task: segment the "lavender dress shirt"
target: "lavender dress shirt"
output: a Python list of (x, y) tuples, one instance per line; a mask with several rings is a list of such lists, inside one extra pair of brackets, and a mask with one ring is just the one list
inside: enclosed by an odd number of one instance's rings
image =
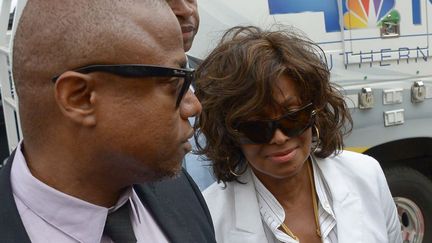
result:
[(131, 211), (130, 215), (133, 228), (138, 243), (142, 242), (159, 242), (163, 243), (168, 242), (161, 230), (148, 211), (143, 205), (132, 187), (122, 195), (116, 205), (110, 208), (101, 207), (63, 193), (47, 185), (40, 181), (32, 175), (27, 166), (26, 161), (21, 151), (21, 143), (16, 151), (11, 171), (11, 180), (13, 195), (21, 218), (31, 242), (36, 243), (112, 243), (111, 239), (103, 234), (103, 230), (108, 212), (114, 211), (121, 206), (128, 200), (131, 202)]

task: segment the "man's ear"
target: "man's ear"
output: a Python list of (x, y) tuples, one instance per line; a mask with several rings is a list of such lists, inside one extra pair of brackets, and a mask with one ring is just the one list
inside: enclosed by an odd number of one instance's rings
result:
[(55, 85), (55, 97), (57, 104), (64, 116), (68, 117), (73, 122), (86, 126), (92, 126), (96, 125), (95, 102), (94, 81), (90, 75), (78, 73), (73, 71), (67, 71), (58, 78)]

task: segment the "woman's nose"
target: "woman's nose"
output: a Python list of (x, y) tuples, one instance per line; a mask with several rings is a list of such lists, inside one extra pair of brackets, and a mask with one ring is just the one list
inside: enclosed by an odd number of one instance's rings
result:
[(286, 142), (289, 138), (289, 137), (282, 132), (279, 128), (277, 128), (274, 133), (272, 139), (271, 138), (270, 144), (282, 144)]

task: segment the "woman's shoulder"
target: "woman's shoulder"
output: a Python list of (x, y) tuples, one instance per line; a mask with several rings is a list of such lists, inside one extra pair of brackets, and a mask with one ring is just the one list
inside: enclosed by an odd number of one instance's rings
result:
[(212, 217), (213, 222), (218, 231), (221, 227), (225, 227), (223, 221), (226, 225), (228, 221), (229, 216), (233, 214), (233, 211), (235, 207), (235, 197), (234, 192), (235, 182), (229, 182), (225, 185), (224, 183), (219, 183), (215, 182), (203, 191), (203, 195), (208, 207)]
[(203, 195), (210, 210), (213, 210), (220, 207), (220, 205), (228, 204), (232, 199), (234, 195), (234, 192), (235, 182), (221, 183), (215, 182), (202, 192)]
[(211, 185), (206, 189), (203, 192), (204, 198), (215, 198), (222, 199), (225, 197), (232, 197), (236, 190), (237, 191), (242, 191), (246, 190), (253, 189), (253, 186), (251, 174), (250, 170), (246, 170), (244, 174), (242, 174), (237, 180), (239, 181), (232, 181), (224, 183), (222, 182), (216, 182)]
[(217, 211), (223, 207), (234, 207), (236, 199), (241, 200), (245, 197), (252, 197), (256, 194), (254, 189), (254, 185), (252, 181), (251, 175), (249, 169), (245, 173), (238, 178), (238, 181), (234, 181), (223, 183), (219, 183), (215, 182), (202, 192), (210, 211)]
[(236, 190), (238, 190), (238, 187), (244, 187), (244, 185), (234, 181), (231, 182), (225, 182), (227, 183), (219, 182), (221, 183), (216, 182), (211, 185), (206, 189), (202, 192), (203, 195), (205, 199), (208, 203), (215, 202), (220, 202), (230, 200), (234, 195)]
[(323, 159), (316, 159), (318, 167), (320, 168), (324, 177), (328, 183), (336, 187), (341, 183), (349, 186), (352, 190), (356, 190), (353, 188), (359, 188), (364, 191), (368, 191), (368, 187), (370, 193), (375, 192), (380, 189), (381, 186), (386, 186), (385, 177), (382, 169), (377, 160), (370, 156), (354, 152), (346, 151), (342, 151), (340, 154)]
[(377, 184), (383, 185), (385, 182), (385, 177), (382, 169), (377, 160), (370, 156), (350, 151), (342, 151), (336, 155), (321, 159), (316, 159), (318, 167), (319, 167), (326, 180), (329, 184), (336, 184), (343, 183), (352, 187), (366, 188), (370, 188), (371, 190), (375, 190)]
[(228, 190), (227, 192), (228, 187), (222, 183), (215, 182), (212, 184), (202, 192), (204, 198), (217, 197), (221, 195), (227, 194)]
[(337, 154), (323, 159), (317, 159), (318, 163), (322, 169), (335, 169), (340, 170), (349, 174), (351, 172), (354, 174), (358, 174), (366, 176), (371, 174), (371, 173), (375, 174), (382, 171), (382, 170), (377, 160), (370, 156), (363, 154), (344, 150)]
[(339, 151), (336, 155), (330, 156), (329, 155), (328, 159), (333, 160), (339, 161), (341, 160), (349, 162), (359, 161), (361, 162), (372, 163), (376, 163), (377, 161), (372, 157), (368, 155), (356, 152), (345, 150), (341, 150), (343, 151)]

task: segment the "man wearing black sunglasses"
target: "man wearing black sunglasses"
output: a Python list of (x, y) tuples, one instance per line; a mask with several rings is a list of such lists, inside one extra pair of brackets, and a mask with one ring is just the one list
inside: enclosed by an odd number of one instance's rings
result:
[(164, 0), (123, 1), (113, 0), (72, 1), (28, 0), (16, 31), (13, 52), (13, 72), (19, 103), (23, 139), (0, 173), (0, 242), (10, 243), (15, 242), (103, 242), (215, 242), (211, 218), (199, 190), (187, 173), (181, 169), (181, 160), (191, 147), (188, 141), (194, 131), (187, 119), (201, 112), (201, 105), (189, 88), (194, 72), (185, 68), (186, 60), (182, 46), (181, 32), (174, 16)]

